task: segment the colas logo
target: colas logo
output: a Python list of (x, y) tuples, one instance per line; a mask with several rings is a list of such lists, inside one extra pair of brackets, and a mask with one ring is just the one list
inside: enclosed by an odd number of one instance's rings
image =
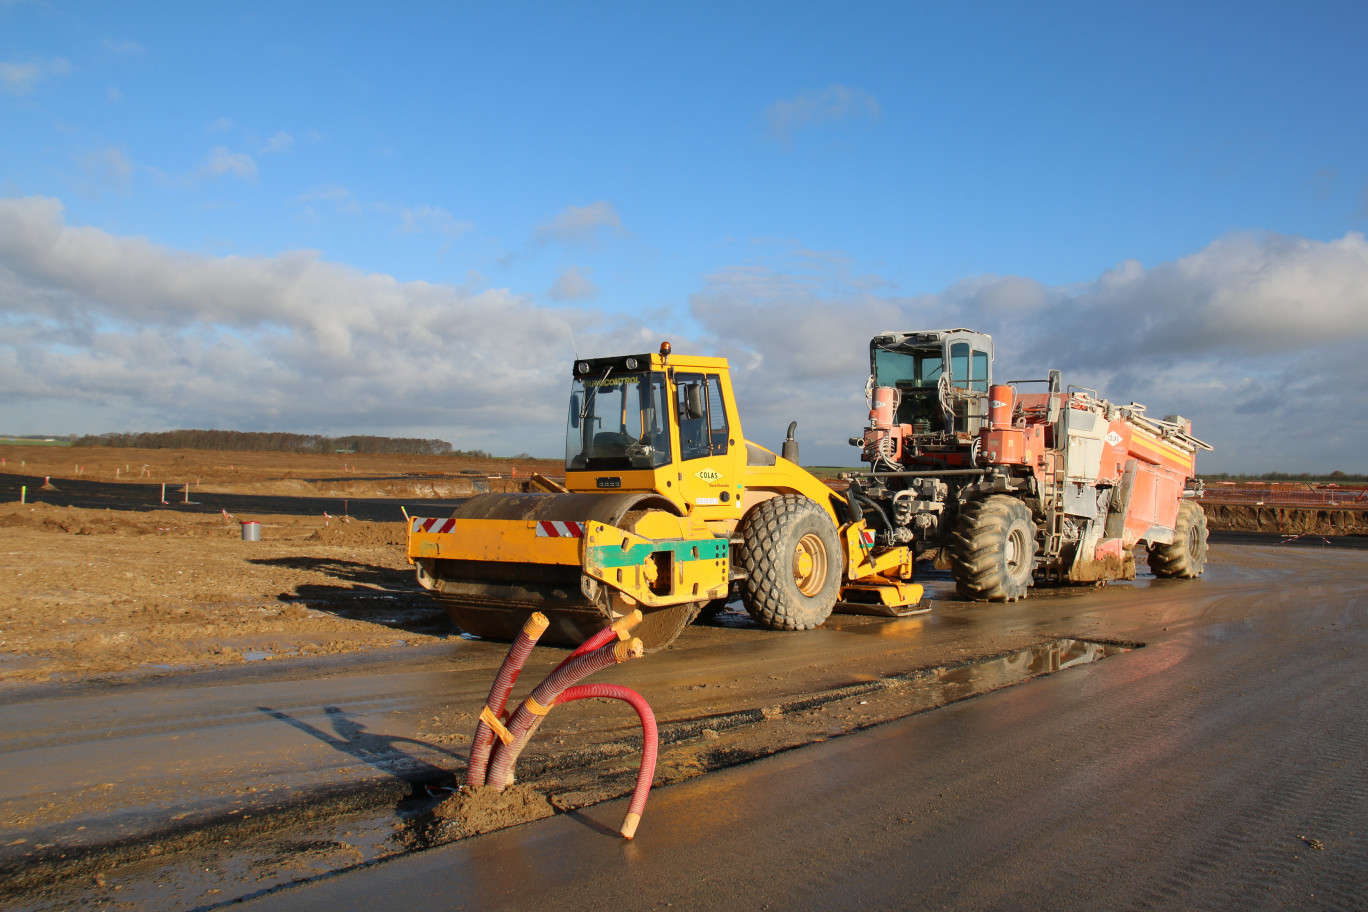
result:
[(711, 468), (705, 468), (695, 473), (695, 476), (710, 484), (714, 483), (723, 477), (721, 473)]

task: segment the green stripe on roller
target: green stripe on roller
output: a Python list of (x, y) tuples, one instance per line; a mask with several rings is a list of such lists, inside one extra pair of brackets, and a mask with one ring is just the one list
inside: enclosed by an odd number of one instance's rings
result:
[(591, 562), (603, 568), (631, 567), (643, 564), (652, 554), (660, 552), (672, 552), (675, 561), (714, 560), (727, 559), (729, 540), (720, 538), (691, 541), (686, 540), (643, 543), (634, 545), (625, 550), (619, 546), (607, 545), (590, 547)]

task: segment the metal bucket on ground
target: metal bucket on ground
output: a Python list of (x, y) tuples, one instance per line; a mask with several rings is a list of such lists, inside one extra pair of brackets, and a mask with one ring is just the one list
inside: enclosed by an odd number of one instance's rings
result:
[(260, 522), (255, 521), (243, 521), (241, 524), (241, 537), (243, 541), (249, 541), (256, 542), (261, 540)]

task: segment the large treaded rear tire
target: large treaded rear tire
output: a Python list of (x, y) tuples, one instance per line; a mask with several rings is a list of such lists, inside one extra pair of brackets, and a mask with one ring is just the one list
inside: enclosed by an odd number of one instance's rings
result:
[(746, 515), (739, 530), (743, 539), (738, 560), (747, 575), (741, 586), (742, 601), (748, 613), (763, 626), (779, 630), (803, 630), (820, 626), (830, 615), (840, 591), (844, 556), (833, 521), (817, 503), (802, 495), (784, 494), (763, 501)]
[(964, 505), (950, 538), (952, 573), (961, 597), (976, 601), (1012, 602), (1025, 597), (1032, 580), (1036, 547), (1036, 532), (1029, 507), (1011, 496), (996, 495)]
[(1205, 515), (1200, 505), (1192, 501), (1184, 501), (1180, 504), (1175, 525), (1174, 542), (1167, 544), (1150, 544), (1148, 551), (1148, 564), (1155, 577), (1189, 579), (1199, 577), (1204, 570), (1208, 552), (1208, 529)]

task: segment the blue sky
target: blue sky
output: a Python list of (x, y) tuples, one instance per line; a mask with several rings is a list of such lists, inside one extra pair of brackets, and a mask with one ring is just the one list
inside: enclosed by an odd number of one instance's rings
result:
[(673, 345), (733, 358), (748, 436), (774, 447), (795, 417), (808, 461), (850, 462), (844, 440), (863, 427), (868, 338), (880, 331), (966, 325), (996, 334), (1000, 376), (1042, 376), (1050, 366), (1112, 398), (1194, 418), (1196, 432), (1218, 448), (1201, 463), (1208, 471), (1367, 471), (1368, 418), (1326, 405), (1327, 388), (1350, 397), (1368, 381), (1368, 62), (1368, 5), (1344, 4), (624, 4), (80, 3), (0, 0), (0, 431), (63, 434), (195, 426), (436, 437), (502, 454), (560, 452), (569, 358)]

